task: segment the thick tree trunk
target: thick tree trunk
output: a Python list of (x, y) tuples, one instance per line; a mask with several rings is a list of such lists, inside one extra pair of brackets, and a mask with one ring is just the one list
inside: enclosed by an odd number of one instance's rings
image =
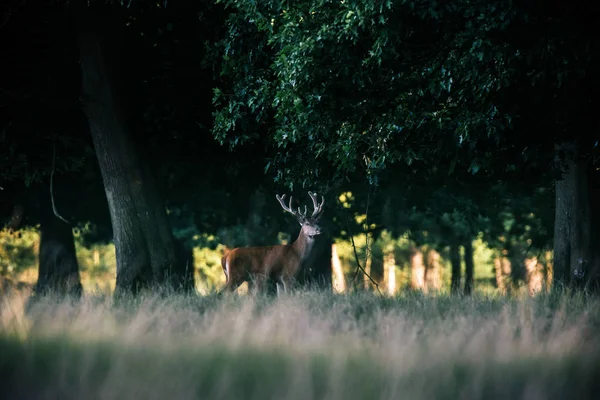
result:
[(42, 218), (40, 225), (40, 236), (38, 278), (35, 288), (35, 295), (53, 294), (80, 297), (82, 293), (82, 288), (72, 229), (69, 225), (59, 219), (52, 214), (47, 213)]
[(593, 246), (595, 237), (591, 221), (592, 213), (590, 198), (589, 181), (587, 162), (580, 157), (576, 144), (572, 142), (558, 144), (556, 149), (563, 162), (563, 176), (555, 182), (556, 201), (554, 243), (554, 272), (555, 282), (568, 286), (582, 287), (598, 282), (599, 262), (596, 251)]
[(342, 293), (346, 291), (346, 285), (345, 278), (342, 267), (338, 252), (337, 251), (337, 247), (334, 242), (331, 247), (332, 257), (332, 266), (334, 277), (333, 286), (333, 290), (338, 293)]
[(116, 34), (122, 25), (121, 21), (101, 17), (102, 13), (81, 6), (78, 11), (79, 38), (83, 91), (83, 102), (103, 179), (111, 217), (116, 252), (117, 272), (116, 291), (135, 291), (145, 286), (164, 286), (175, 289), (183, 287), (176, 265), (176, 257), (172, 233), (167, 218), (164, 206), (148, 166), (141, 158), (130, 134), (124, 117), (117, 104), (116, 90), (112, 83), (110, 66), (115, 64), (109, 53), (120, 38)]
[(465, 255), (464, 253), (465, 266), (465, 270), (464, 295), (471, 295), (473, 290), (474, 284), (474, 270), (473, 247), (473, 243), (470, 239), (465, 242), (464, 247)]
[(435, 249), (431, 249), (427, 252), (426, 263), (425, 279), (426, 289), (427, 293), (431, 290), (435, 292), (440, 290), (441, 286), (441, 274), (440, 255)]
[(452, 244), (450, 247), (451, 274), (451, 293), (460, 293), (461, 273), (461, 267), (460, 250), (458, 244)]

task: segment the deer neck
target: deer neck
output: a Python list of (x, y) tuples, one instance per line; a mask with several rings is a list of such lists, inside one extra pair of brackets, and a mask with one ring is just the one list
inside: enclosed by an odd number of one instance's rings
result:
[(302, 229), (299, 234), (297, 239), (293, 242), (292, 246), (296, 251), (302, 261), (306, 260), (310, 253), (314, 245), (315, 240), (310, 238), (304, 234)]

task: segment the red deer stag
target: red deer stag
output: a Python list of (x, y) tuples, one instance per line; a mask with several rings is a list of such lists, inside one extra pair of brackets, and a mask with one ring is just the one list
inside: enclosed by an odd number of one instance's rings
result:
[(302, 213), (300, 206), (295, 212), (292, 208), (292, 197), (290, 197), (289, 205), (284, 204), (286, 195), (276, 197), (284, 211), (294, 215), (301, 226), (300, 232), (296, 240), (290, 244), (259, 247), (235, 248), (225, 253), (221, 261), (227, 280), (226, 284), (221, 293), (234, 291), (244, 282), (248, 282), (249, 289), (254, 288), (258, 291), (264, 291), (268, 280), (272, 280), (277, 283), (277, 292), (279, 293), (279, 283), (283, 285), (283, 291), (287, 291), (292, 284), (300, 269), (303, 262), (309, 256), (315, 241), (315, 236), (321, 234), (321, 228), (317, 225), (322, 214), (324, 197), (319, 205), (316, 193), (308, 192), (313, 202), (314, 211), (310, 217), (307, 216), (307, 206)]

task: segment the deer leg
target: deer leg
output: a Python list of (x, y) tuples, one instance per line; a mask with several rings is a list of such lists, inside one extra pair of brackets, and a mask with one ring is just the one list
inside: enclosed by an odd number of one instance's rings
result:
[(230, 272), (229, 276), (226, 272), (226, 276), (227, 280), (225, 285), (221, 291), (221, 293), (226, 292), (233, 292), (243, 283), (245, 279), (238, 274), (233, 273), (232, 275)]
[(267, 287), (268, 280), (268, 276), (264, 274), (258, 274), (254, 276), (254, 280), (253, 285), (255, 290), (253, 291), (256, 293), (264, 293)]
[(281, 293), (288, 293), (288, 292), (291, 287), (292, 281), (290, 276), (286, 275), (282, 275), (279, 279), (279, 281), (277, 284), (277, 292), (279, 296), (280, 291), (279, 287), (281, 283), (282, 288)]

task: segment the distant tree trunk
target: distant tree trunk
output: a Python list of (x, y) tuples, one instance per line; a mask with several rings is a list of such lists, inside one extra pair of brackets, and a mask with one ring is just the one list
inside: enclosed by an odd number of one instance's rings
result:
[(552, 251), (547, 251), (545, 257), (546, 262), (545, 269), (545, 283), (546, 291), (548, 294), (551, 290), (553, 282), (554, 276), (554, 271), (552, 257)]
[(507, 279), (511, 274), (511, 263), (508, 258), (503, 256), (499, 256), (494, 259), (495, 272), (496, 280), (496, 285), (502, 295), (506, 295), (508, 291), (507, 288)]
[(8, 229), (13, 232), (18, 230), (20, 226), (23, 219), (24, 213), (24, 209), (23, 205), (17, 203), (17, 204), (14, 205), (13, 210), (10, 221), (8, 225)]
[(426, 262), (425, 279), (426, 291), (432, 290), (435, 291), (439, 291), (441, 287), (441, 275), (440, 254), (436, 250), (430, 249), (427, 253)]
[(333, 286), (333, 290), (338, 293), (342, 293), (346, 291), (346, 285), (345, 278), (342, 267), (338, 252), (337, 251), (337, 247), (334, 242), (331, 247), (332, 257), (332, 266), (334, 278)]
[(450, 246), (451, 276), (451, 293), (460, 293), (461, 271), (461, 267), (460, 250), (458, 244), (455, 243)]
[(423, 260), (423, 254), (421, 250), (416, 247), (412, 249), (412, 253), (410, 257), (411, 273), (411, 288), (417, 290), (424, 290), (425, 286), (425, 268)]
[(531, 258), (527, 258), (524, 262), (526, 271), (526, 281), (529, 295), (533, 296), (539, 293), (543, 290), (543, 280), (542, 265), (538, 263), (538, 259), (535, 257)]
[(372, 277), (372, 264), (373, 256), (372, 251), (373, 247), (373, 243), (369, 234), (366, 235), (368, 240), (365, 247), (365, 252), (364, 267), (365, 273), (363, 277), (363, 284), (365, 290), (373, 290), (374, 287), (371, 281)]
[(40, 226), (40, 239), (38, 273), (38, 278), (35, 288), (35, 295), (53, 294), (80, 297), (82, 293), (82, 287), (80, 279), (78, 260), (77, 262), (73, 233), (71, 226), (56, 217), (50, 211), (43, 214)]
[(77, 10), (83, 91), (83, 104), (101, 171), (111, 216), (116, 254), (117, 272), (116, 293), (134, 291), (144, 287), (159, 285), (174, 289), (182, 288), (182, 272), (178, 269), (173, 239), (163, 203), (147, 164), (142, 159), (128, 129), (123, 113), (117, 104), (116, 87), (113, 82), (115, 58), (111, 58), (111, 52), (122, 38), (118, 36), (124, 21), (101, 17), (107, 13), (81, 5)]
[(471, 295), (473, 290), (474, 284), (474, 270), (473, 247), (473, 243), (470, 239), (465, 242), (464, 247), (465, 255), (464, 253), (465, 266), (465, 270), (464, 295)]
[(384, 281), (386, 285), (386, 291), (389, 296), (394, 295), (396, 291), (396, 265), (395, 258), (394, 249), (393, 245), (388, 245), (384, 250), (383, 256), (384, 260), (383, 264), (384, 266)]
[(182, 291), (192, 293), (195, 289), (195, 270), (193, 248), (185, 244), (185, 240), (175, 238), (174, 241), (177, 261), (177, 265), (181, 267), (180, 281)]
[(566, 142), (557, 145), (556, 149), (558, 154), (564, 163), (563, 176), (555, 182), (556, 203), (554, 241), (554, 272), (555, 282), (570, 286), (583, 287), (591, 284), (596, 285), (599, 280), (599, 259), (593, 245), (594, 235), (591, 221), (592, 215), (590, 196), (588, 169), (587, 162), (579, 155), (576, 142)]
[(373, 282), (370, 282), (372, 290), (381, 289), (384, 283), (384, 274), (385, 276), (383, 257), (383, 250), (380, 242), (376, 242), (370, 234), (371, 238), (370, 242), (371, 244), (371, 253), (370, 271), (370, 275)]

